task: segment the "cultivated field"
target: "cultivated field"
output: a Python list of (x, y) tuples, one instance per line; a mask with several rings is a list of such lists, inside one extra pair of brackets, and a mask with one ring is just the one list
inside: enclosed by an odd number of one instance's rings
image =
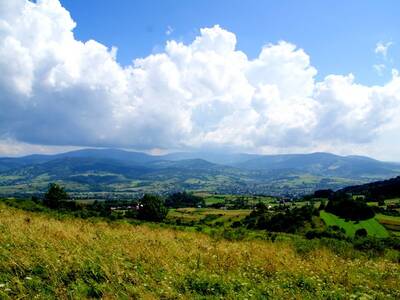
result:
[(381, 224), (389, 231), (394, 235), (400, 235), (400, 217), (398, 216), (391, 216), (380, 214), (379, 214), (375, 217), (379, 222)]

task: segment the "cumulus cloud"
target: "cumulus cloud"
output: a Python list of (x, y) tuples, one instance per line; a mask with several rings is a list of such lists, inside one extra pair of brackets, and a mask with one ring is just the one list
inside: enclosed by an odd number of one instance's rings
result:
[[(218, 26), (201, 29), (199, 34), (189, 45), (172, 40), (167, 42), (163, 52), (134, 60), (131, 66), (123, 67), (117, 62), (117, 48), (110, 48), (93, 40), (79, 41), (74, 37), (73, 30), (76, 25), (69, 14), (57, 0), (40, 0), (35, 3), (24, 0), (0, 1), (0, 139), (14, 140), (29, 144), (88, 146), (111, 146), (141, 149), (173, 149), (215, 147), (232, 148), (238, 150), (288, 149), (331, 144), (369, 143), (384, 130), (397, 122), (394, 117), (400, 108), (400, 79), (395, 71), (391, 80), (383, 86), (365, 86), (357, 84), (353, 75), (331, 75), (319, 82), (314, 79), (318, 71), (311, 65), (310, 58), (305, 51), (288, 42), (264, 45), (256, 59), (249, 59), (246, 54), (236, 49), (236, 35)], [(386, 50), (377, 52), (386, 55), (389, 45), (385, 43)]]

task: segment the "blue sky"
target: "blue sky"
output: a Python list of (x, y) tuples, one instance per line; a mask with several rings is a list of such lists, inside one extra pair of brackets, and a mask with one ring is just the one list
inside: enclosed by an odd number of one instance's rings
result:
[(400, 103), (400, 32), (400, 1), (184, 1), (160, 0), (156, 1), (54, 0), (0, 0), (0, 155), (16, 155), (52, 152), (85, 147), (113, 147), (158, 153), (176, 151), (197, 151), (201, 150), (264, 153), (291, 153), (323, 151), (346, 155), (355, 154), (399, 161)]
[[(318, 70), (317, 78), (321, 79), (328, 74), (341, 74), (354, 73), (358, 82), (369, 85), (382, 83), (390, 77), (390, 67), (398, 67), (399, 55), (399, 46), (396, 42), (400, 41), (400, 1), (387, 1), (295, 1), (291, 0), (275, 1), (242, 1), (238, 0), (204, 1), (151, 0), (147, 1), (129, 1), (87, 0), (83, 1), (61, 0), (62, 4), (67, 8), (78, 25), (74, 32), (79, 40), (95, 39), (109, 46), (118, 46), (118, 61), (123, 64), (130, 64), (132, 59), (162, 50), (167, 39), (174, 39), (189, 42), (197, 35), (200, 28), (212, 26), (216, 24), (236, 34), (238, 42), (236, 47), (243, 51), (251, 58), (256, 57), (264, 44), (277, 42), (283, 40), (293, 43), (302, 48), (311, 56), (311, 62)], [(381, 41), (394, 43), (388, 54), (392, 62), (384, 62), (374, 51), (376, 44)], [(386, 63), (389, 69), (380, 77), (372, 65)], [(170, 35), (165, 34), (169, 26), (173, 29)]]

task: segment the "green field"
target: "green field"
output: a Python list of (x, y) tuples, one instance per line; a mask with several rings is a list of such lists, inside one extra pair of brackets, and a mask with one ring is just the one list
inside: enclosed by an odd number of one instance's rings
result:
[(203, 198), (206, 204), (206, 205), (210, 205), (218, 203), (229, 203), (237, 199), (241, 199), (245, 201), (250, 205), (255, 205), (260, 202), (262, 202), (266, 204), (275, 204), (276, 202), (276, 198), (274, 197), (266, 196), (244, 195), (221, 194), (215, 194), (204, 192), (194, 192), (194, 194)]
[[(385, 203), (384, 207), (385, 207), (390, 204), (395, 204), (400, 202), (400, 198), (393, 198), (389, 199), (385, 199), (384, 201)], [(378, 202), (374, 201), (370, 202), (367, 202), (368, 205), (373, 206), (378, 206)], [(354, 196), (354, 198), (355, 198), (360, 196)]]
[(246, 209), (232, 210), (227, 210), (208, 208), (181, 208), (177, 209), (170, 209), (167, 218), (168, 221), (175, 221), (180, 220), (184, 224), (192, 222), (198, 223), (200, 222), (204, 224), (211, 225), (216, 225), (216, 223), (220, 225), (229, 225), (235, 221), (238, 221), (250, 214), (251, 210)]
[(344, 229), (349, 237), (354, 237), (356, 230), (362, 228), (366, 229), (369, 235), (377, 237), (384, 238), (389, 236), (388, 232), (383, 225), (382, 225), (374, 218), (368, 220), (364, 220), (357, 223), (352, 221), (346, 222), (345, 220), (338, 217), (330, 213), (324, 211), (320, 211), (320, 216), (323, 220), (328, 226), (338, 226)]

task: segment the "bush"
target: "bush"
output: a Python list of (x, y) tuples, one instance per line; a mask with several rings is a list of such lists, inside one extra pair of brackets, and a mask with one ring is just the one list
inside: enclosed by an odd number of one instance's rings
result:
[(325, 209), (326, 207), (326, 201), (325, 200), (321, 200), (318, 210), (319, 208), (320, 211)]
[(246, 237), (246, 233), (245, 229), (241, 228), (233, 230), (234, 229), (224, 229), (222, 233), (223, 238), (229, 240), (241, 240), (245, 238)]
[(368, 233), (366, 229), (362, 228), (358, 229), (357, 229), (355, 233), (355, 238), (362, 238), (367, 237)]
[(296, 252), (301, 255), (307, 255), (312, 252), (318, 249), (318, 241), (307, 240), (303, 239), (297, 239), (293, 241), (293, 245)]
[(205, 217), (203, 217), (200, 221), (200, 223), (204, 223), (202, 224), (206, 223), (211, 222), (219, 218), (219, 216), (214, 214), (206, 214)]
[(336, 226), (329, 226), (327, 229), (323, 230), (312, 230), (308, 231), (305, 235), (307, 239), (322, 238), (331, 238), (340, 240), (344, 240), (347, 238), (344, 229), (340, 228)]
[(242, 222), (238, 221), (234, 221), (231, 225), (232, 228), (238, 228), (242, 226), (243, 225)]
[(383, 239), (379, 239), (372, 237), (363, 237), (365, 238), (360, 238), (355, 240), (354, 243), (354, 248), (358, 250), (369, 252), (374, 255), (382, 255), (386, 247), (385, 243)]
[(8, 199), (4, 201), (7, 205), (28, 211), (35, 212), (40, 212), (48, 210), (47, 208), (31, 200), (25, 199)]
[(138, 214), (139, 213), (135, 210), (131, 209), (126, 211), (124, 216), (127, 218), (137, 218)]
[(225, 203), (220, 202), (216, 202), (216, 203), (211, 204), (206, 207), (214, 208), (219, 209), (220, 209), (224, 207), (225, 207)]

